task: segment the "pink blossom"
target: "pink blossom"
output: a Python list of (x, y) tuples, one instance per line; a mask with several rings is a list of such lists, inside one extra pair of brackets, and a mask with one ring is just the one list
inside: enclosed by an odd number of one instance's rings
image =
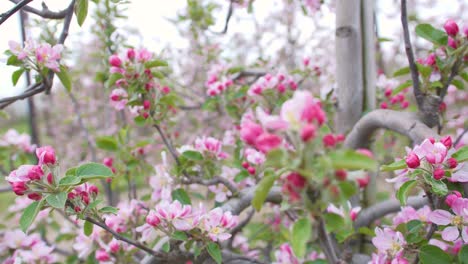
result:
[(31, 139), (29, 135), (24, 133), (23, 134), (19, 134), (15, 129), (9, 129), (3, 136), (0, 140), (0, 146), (9, 147), (7, 146), (12, 146), (17, 147), (21, 149), (26, 152), (32, 152), (34, 148), (34, 147), (31, 143)]
[(10, 50), (14, 55), (16, 55), (19, 60), (24, 60), (28, 55), (27, 51), (23, 50), (21, 44), (11, 40), (8, 43)]
[(414, 148), (413, 151), (419, 158), (421, 160), (425, 157), (427, 161), (432, 164), (438, 164), (442, 163), (445, 159), (447, 154), (447, 149), (445, 145), (439, 142), (433, 142), (432, 143), (430, 139), (425, 139), (422, 143)]
[(468, 199), (464, 198), (460, 198), (454, 201), (453, 201), (451, 209), (456, 214), (453, 214), (447, 211), (439, 209), (433, 211), (429, 216), (429, 221), (435, 224), (440, 225), (449, 225), (442, 232), (442, 238), (447, 241), (455, 241), (460, 235), (460, 229), (463, 241), (468, 242), (468, 226), (465, 225), (468, 224), (468, 210), (465, 208), (468, 208)]
[(250, 148), (248, 148), (244, 151), (244, 155), (248, 162), (249, 162), (256, 165), (260, 165), (264, 163), (266, 159), (266, 157), (264, 153), (254, 150), (256, 149)]
[(59, 61), (61, 57), (61, 53), (64, 47), (60, 44), (54, 45), (52, 48), (50, 44), (46, 43), (47, 44), (42, 44), (37, 47), (36, 50), (35, 55), (38, 63), (54, 71), (54, 72), (58, 72), (60, 71), (59, 64), (58, 60)]
[(109, 62), (111, 66), (119, 68), (122, 66), (122, 62), (118, 55), (114, 55), (116, 54), (109, 56)]
[(46, 165), (54, 165), (56, 162), (55, 150), (50, 146), (45, 146), (36, 149), (36, 155), (38, 159), (39, 163), (37, 164), (41, 165), (45, 164)]
[(257, 118), (260, 122), (264, 128), (274, 130), (282, 130), (287, 129), (288, 125), (288, 123), (280, 118), (279, 116), (267, 114), (261, 107), (257, 107), (256, 110), (256, 114)]
[(238, 216), (234, 216), (228, 211), (223, 213), (222, 209), (218, 207), (214, 209), (207, 213), (203, 220), (204, 228), (208, 233), (208, 235), (212, 241), (223, 241), (229, 239), (232, 235), (226, 231), (234, 227), (238, 224)]
[(162, 220), (172, 223), (176, 229), (183, 231), (192, 229), (196, 223), (192, 222), (189, 218), (191, 217), (192, 209), (191, 205), (183, 205), (177, 200), (171, 203), (167, 201), (163, 201), (156, 206), (155, 209), (156, 215)]
[(416, 168), (420, 166), (420, 160), (418, 156), (414, 153), (412, 152), (407, 155), (405, 160), (408, 167), (412, 169)]
[(403, 236), (399, 231), (395, 231), (389, 228), (382, 229), (376, 226), (375, 230), (376, 236), (372, 240), (372, 242), (377, 249), (379, 253), (387, 254), (387, 256), (391, 257), (395, 257), (402, 253), (406, 242)]
[(298, 264), (300, 263), (298, 259), (293, 252), (291, 247), (289, 244), (285, 243), (280, 246), (278, 250), (274, 252), (275, 258), (276, 261), (272, 263), (274, 264)]
[(111, 259), (108, 253), (103, 249), (98, 249), (95, 254), (96, 259), (101, 262), (111, 261), (109, 260)]
[(152, 53), (146, 49), (144, 48), (141, 49), (136, 51), (136, 55), (137, 61), (142, 62), (146, 62), (152, 59)]
[(240, 133), (241, 139), (251, 146), (255, 145), (257, 139), (263, 132), (263, 128), (259, 125), (251, 121), (246, 121), (241, 123), (241, 128)]
[(450, 179), (450, 181), (459, 182), (468, 182), (468, 162), (464, 162), (460, 164), (458, 164), (458, 165), (455, 169)]
[(255, 144), (256, 148), (265, 153), (269, 152), (271, 150), (276, 148), (280, 146), (282, 139), (278, 136), (274, 134), (268, 133), (262, 133), (256, 140)]
[(292, 98), (283, 103), (280, 113), (281, 118), (288, 123), (290, 128), (297, 131), (302, 127), (304, 123), (316, 121), (315, 122), (319, 125), (323, 124), (326, 120), (326, 116), (320, 105), (320, 102), (311, 95), (310, 92), (304, 91), (296, 91)]
[(117, 88), (112, 91), (109, 97), (111, 106), (120, 111), (124, 109), (128, 101), (128, 96), (127, 92), (123, 89), (121, 88)]
[(223, 145), (221, 141), (212, 137), (204, 137), (200, 138), (197, 138), (194, 145), (196, 150), (203, 152), (211, 153), (213, 155), (219, 159), (226, 159), (228, 156), (228, 154), (222, 151), (222, 145)]

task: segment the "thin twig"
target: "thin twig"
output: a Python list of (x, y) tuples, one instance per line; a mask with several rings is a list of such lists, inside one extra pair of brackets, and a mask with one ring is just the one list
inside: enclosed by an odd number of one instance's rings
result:
[[(443, 87), (440, 92), (440, 101), (442, 102), (447, 93), (448, 89), (449, 86), (455, 77), (457, 76), (459, 68), (463, 64), (464, 58), (465, 57), (461, 56), (458, 60), (459, 61), (456, 61), (451, 70), (451, 72), (448, 78), (444, 84)], [(461, 53), (462, 54), (463, 54), (466, 49), (466, 45), (465, 47)]]
[(0, 15), (0, 25), (4, 23), (7, 19), (17, 12), (22, 8), (34, 0), (23, 0), (19, 2), (13, 7), (13, 8), (6, 12)]
[(219, 34), (223, 34), (227, 33), (230, 20), (233, 14), (233, 9), (234, 11), (233, 4), (234, 0), (230, 0), (230, 2), (227, 15), (225, 20), (225, 24), (223, 30), (224, 31), (218, 32), (213, 32)]
[(329, 235), (326, 230), (325, 225), (324, 219), (320, 217), (318, 220), (319, 239), (322, 246), (323, 248), (324, 246), (326, 250), (324, 250), (326, 257), (330, 264), (331, 263), (337, 263), (338, 261), (335, 246), (334, 246), (330, 236)]
[(228, 179), (220, 177), (215, 177), (211, 179), (204, 179), (196, 177), (191, 177), (186, 179), (182, 179), (182, 183), (185, 184), (198, 184), (206, 186), (221, 184), (225, 185), (228, 190), (234, 195), (236, 195), (238, 191), (237, 187), (228, 180)]
[(463, 131), (456, 139), (453, 144), (453, 146), (455, 146), (456, 147), (460, 142), (463, 137), (468, 131), (468, 127), (465, 127)]
[[(50, 11), (45, 3), (42, 3), (42, 10), (39, 10), (28, 6), (24, 6), (22, 10), (42, 17), (48, 19), (64, 19), (67, 13), (67, 9), (62, 10), (57, 12)], [(10, 2), (17, 4), (21, 1), (19, 0), (10, 0)]]
[(406, 0), (401, 0), (401, 20), (403, 29), (405, 48), (406, 53), (410, 69), (413, 83), (413, 92), (420, 110), (423, 104), (424, 96), (420, 89), (419, 84), (418, 70), (415, 62), (409, 33), (407, 17), (407, 7)]
[(87, 221), (102, 228), (113, 235), (117, 240), (120, 240), (132, 245), (144, 251), (153, 256), (162, 256), (162, 254), (157, 252), (146, 246), (138, 242), (121, 235), (110, 228), (104, 223), (98, 220), (92, 218), (88, 216), (84, 219)]

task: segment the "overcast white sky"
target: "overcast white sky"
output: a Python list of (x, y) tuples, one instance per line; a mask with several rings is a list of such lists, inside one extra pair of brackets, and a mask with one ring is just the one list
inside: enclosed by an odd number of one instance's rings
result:
[[(168, 43), (177, 47), (182, 47), (186, 44), (178, 35), (172, 23), (165, 18), (174, 17), (178, 11), (186, 5), (186, 0), (174, 0), (170, 1), (166, 0), (133, 0), (129, 7), (127, 24), (138, 29), (143, 37), (142, 39), (138, 38), (130, 39), (131, 44), (138, 46), (144, 46), (154, 51), (158, 51)], [(19, 19), (17, 14), (0, 26), (0, 71), (0, 97), (10, 96), (19, 93), (19, 88), (12, 87), (10, 76), (15, 69), (14, 67), (5, 66), (5, 57), (2, 52), (8, 49), (8, 40), (12, 39), (19, 42)], [(459, 10), (452, 8), (467, 0), (439, 0), (435, 9), (428, 10), (423, 14), (428, 16), (443, 13), (445, 17), (449, 17)], [(380, 16), (381, 37), (388, 37), (395, 38), (394, 33), (399, 26), (399, 20), (390, 20), (384, 16)], [(255, 13), (260, 23), (267, 15), (278, 0), (255, 0)], [(398, 7), (393, 0), (382, 0), (378, 2), (381, 13), (390, 13)], [(71, 34), (68, 41), (72, 41), (78, 32), (89, 29), (92, 25), (91, 20), (87, 20), (82, 28), (79, 28), (74, 19), (70, 30)], [(60, 10), (64, 8), (68, 5), (69, 1), (59, 0), (44, 0), (51, 10)], [(236, 23), (235, 27), (230, 26), (230, 31), (242, 32), (248, 35), (251, 28), (248, 24)], [(6, 0), (0, 1), (0, 13), (4, 12), (12, 7), (12, 4)], [(334, 26), (334, 16), (328, 15), (320, 22), (330, 26)], [(222, 11), (218, 27), (220, 30), (224, 22), (225, 10)], [(39, 9), (41, 8), (41, 1), (36, 0), (29, 4)], [(248, 16), (245, 10), (240, 10), (236, 15)], [(225, 4), (224, 8), (227, 8), (228, 0), (217, 0), (221, 3)], [(24, 87), (24, 84), (20, 81), (16, 87)], [(431, 0), (427, 2), (435, 2)], [(90, 2), (90, 6), (94, 5)]]

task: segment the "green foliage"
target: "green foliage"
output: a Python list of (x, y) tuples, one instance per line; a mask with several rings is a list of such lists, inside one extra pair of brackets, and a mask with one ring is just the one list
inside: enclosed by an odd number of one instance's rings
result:
[(60, 209), (64, 209), (67, 198), (67, 192), (59, 192), (61, 193), (50, 194), (46, 196), (46, 200), (49, 205), (55, 208)]
[(119, 146), (117, 141), (115, 138), (108, 136), (104, 136), (102, 137), (98, 137), (96, 140), (96, 146), (101, 149), (109, 151), (117, 151), (119, 150)]
[(444, 31), (434, 28), (432, 25), (428, 24), (419, 24), (418, 26), (417, 24), (415, 31), (417, 35), (431, 42), (436, 45), (443, 46), (447, 45), (448, 40), (448, 36), (447, 35)]
[(221, 264), (222, 262), (222, 256), (220, 248), (218, 244), (211, 242), (209, 242), (206, 248), (210, 256), (215, 260), (217, 264)]
[(302, 218), (300, 219), (294, 223), (292, 230), (291, 244), (294, 252), (299, 258), (301, 258), (305, 255), (306, 251), (306, 246), (307, 242), (310, 238), (312, 233), (312, 227), (309, 219), (307, 218)]
[(90, 236), (92, 234), (94, 225), (90, 222), (89, 221), (85, 221), (84, 225), (83, 229), (84, 227), (84, 233), (86, 236)]
[(26, 232), (34, 220), (41, 209), (45, 201), (43, 198), (42, 200), (33, 202), (24, 210), (22, 215), (20, 219), (20, 226), (22, 231), (26, 233)]
[(269, 192), (278, 176), (274, 174), (274, 172), (270, 170), (268, 170), (264, 172), (264, 176), (260, 182), (259, 183), (255, 191), (254, 196), (252, 200), (252, 205), (258, 212), (261, 209), (267, 197)]
[(102, 164), (98, 163), (88, 163), (80, 166), (76, 169), (76, 176), (81, 178), (83, 182), (83, 180), (99, 179), (113, 177), (113, 174), (111, 170), (106, 166)]
[(420, 251), (418, 255), (420, 260), (422, 264), (436, 264), (447, 263), (451, 263), (451, 258), (448, 254), (438, 247), (433, 245), (425, 245), (420, 248)]
[(58, 77), (62, 84), (68, 92), (70, 92), (72, 87), (72, 83), (71, 78), (67, 70), (64, 66), (60, 65), (60, 71), (58, 72), (56, 72), (57, 77)]
[(406, 182), (397, 190), (396, 195), (397, 199), (399, 200), (401, 205), (406, 205), (406, 201), (408, 196), (408, 193), (417, 185), (417, 181), (415, 180), (411, 180)]
[(368, 170), (375, 170), (377, 167), (377, 162), (373, 159), (363, 154), (357, 152), (353, 150), (337, 150), (329, 154), (334, 169), (340, 169), (357, 170), (361, 169)]
[(407, 167), (406, 161), (403, 158), (402, 160), (396, 161), (390, 164), (386, 165), (382, 165), (381, 167), (381, 171), (392, 171), (404, 169)]
[(189, 196), (185, 190), (181, 188), (172, 191), (172, 199), (175, 200), (179, 201), (182, 204), (187, 205), (191, 205), (191, 200)]
[(88, 0), (77, 0), (74, 11), (78, 22), (79, 26), (82, 26), (87, 16), (88, 12)]
[(455, 158), (459, 163), (463, 162), (468, 161), (468, 146), (464, 146), (462, 147), (454, 153), (452, 154), (452, 158)]

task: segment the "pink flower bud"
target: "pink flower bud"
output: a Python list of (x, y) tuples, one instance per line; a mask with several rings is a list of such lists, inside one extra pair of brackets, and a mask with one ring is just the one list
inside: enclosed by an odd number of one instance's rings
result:
[(161, 221), (160, 219), (154, 211), (150, 211), (150, 212), (146, 218), (146, 223), (154, 227), (158, 226), (159, 225)]
[(106, 262), (106, 261), (110, 261), (110, 257), (108, 253), (103, 249), (98, 249), (95, 254), (96, 259), (99, 261)]
[(26, 196), (30, 199), (33, 200), (38, 201), (42, 199), (42, 195), (40, 193), (36, 193), (36, 192), (34, 193), (30, 193)]
[(103, 164), (108, 167), (112, 167), (113, 163), (113, 158), (109, 157), (107, 157), (103, 159)]
[(256, 171), (255, 167), (250, 166), (247, 170), (249, 174), (253, 175), (257, 172)]
[(337, 143), (334, 136), (332, 134), (328, 134), (323, 137), (323, 143), (325, 147), (334, 147), (336, 144)]
[(370, 176), (369, 175), (365, 175), (367, 176), (363, 178), (358, 178), (357, 181), (360, 188), (364, 188), (369, 184), (370, 180)]
[(56, 159), (55, 152), (53, 148), (49, 146), (45, 146), (36, 149), (36, 155), (38, 159), (39, 162), (38, 165), (43, 165), (41, 164), (49, 165), (53, 165), (56, 163)]
[(52, 185), (54, 182), (54, 178), (52, 173), (49, 173), (46, 178), (48, 183)]
[(284, 84), (283, 83), (279, 83), (281, 84), (278, 84), (277, 89), (279, 93), (284, 93), (286, 90), (286, 88)]
[(451, 158), (447, 159), (447, 164), (449, 167), (449, 168), (453, 169), (457, 167), (458, 163), (456, 159), (454, 158)]
[(456, 39), (455, 41), (452, 37), (448, 37), (448, 43), (447, 45), (452, 48), (455, 49), (457, 49), (458, 45), (456, 41)]
[(341, 181), (345, 181), (347, 178), (347, 173), (344, 169), (340, 169), (335, 171), (335, 176), (337, 180)]
[(25, 183), (26, 182), (12, 182), (14, 183), (10, 183), (12, 187), (13, 192), (17, 195), (20, 196), (24, 195), (28, 188)]
[(446, 145), (447, 150), (448, 149), (452, 147), (452, 141), (451, 136), (447, 136), (443, 137), (440, 141), (445, 147)]
[(109, 62), (111, 66), (119, 68), (121, 67), (122, 63), (121, 59), (116, 55), (113, 55), (109, 57)]
[(380, 105), (380, 108), (383, 109), (388, 109), (388, 104), (386, 102), (382, 102)]
[(300, 133), (301, 139), (305, 142), (307, 142), (315, 137), (316, 133), (316, 131), (315, 126), (311, 124), (307, 124), (302, 128)]
[(144, 100), (143, 105), (144, 110), (149, 110), (151, 106), (151, 102), (148, 100)]
[(354, 207), (356, 208), (352, 208), (349, 213), (350, 219), (353, 221), (355, 221), (357, 218), (359, 211), (360, 213), (361, 207)]
[(411, 152), (412, 153), (408, 154), (405, 160), (408, 167), (412, 169), (416, 168), (420, 166), (420, 160), (419, 158), (415, 153)]
[(164, 86), (162, 89), (162, 93), (165, 94), (166, 94), (170, 93), (171, 89), (167, 86)]
[(28, 173), (28, 178), (31, 180), (39, 180), (43, 177), (44, 173), (41, 167), (41, 166), (36, 165), (31, 168)]
[(304, 66), (308, 66), (310, 63), (310, 58), (307, 57), (303, 59), (303, 62)]
[(392, 89), (391, 88), (387, 88), (384, 93), (385, 97), (389, 98), (392, 94)]
[(74, 209), (75, 212), (77, 213), (81, 212), (81, 208), (79, 206), (75, 206)]
[(289, 83), (289, 85), (291, 89), (292, 90), (296, 90), (298, 86), (297, 83), (291, 80)]
[(147, 112), (143, 112), (142, 115), (143, 118), (146, 119), (149, 117), (149, 113)]
[(445, 22), (444, 28), (447, 34), (451, 36), (456, 36), (458, 34), (459, 30), (457, 23), (454, 20), (450, 19)]
[(443, 178), (445, 174), (445, 171), (443, 169), (439, 168), (438, 168), (433, 171), (433, 175), (434, 179), (439, 180)]
[(447, 106), (445, 102), (441, 102), (439, 106), (439, 111), (441, 112), (445, 112), (447, 108)]
[(433, 53), (431, 53), (426, 59), (425, 63), (426, 65), (431, 66), (435, 65), (436, 61), (436, 55)]
[(128, 49), (127, 52), (127, 57), (129, 60), (133, 60), (134, 59), (136, 54), (134, 49)]
[(112, 240), (109, 245), (110, 251), (113, 253), (117, 253), (120, 249), (120, 245), (118, 241), (116, 240)]
[(246, 169), (248, 169), (250, 166), (248, 162), (246, 161), (245, 160), (242, 164), (242, 167)]
[(445, 198), (445, 203), (450, 207), (452, 207), (453, 203), (462, 196), (461, 195), (458, 191), (459, 196), (455, 193), (454, 193), (447, 195), (446, 200)]
[(291, 172), (286, 178), (287, 182), (297, 188), (304, 188), (306, 183), (306, 179), (303, 176), (296, 172)]
[(94, 185), (90, 185), (89, 188), (89, 192), (93, 195), (95, 196), (98, 195), (99, 191), (98, 187)]
[(407, 101), (402, 101), (400, 105), (402, 109), (405, 109), (409, 107), (409, 102)]

